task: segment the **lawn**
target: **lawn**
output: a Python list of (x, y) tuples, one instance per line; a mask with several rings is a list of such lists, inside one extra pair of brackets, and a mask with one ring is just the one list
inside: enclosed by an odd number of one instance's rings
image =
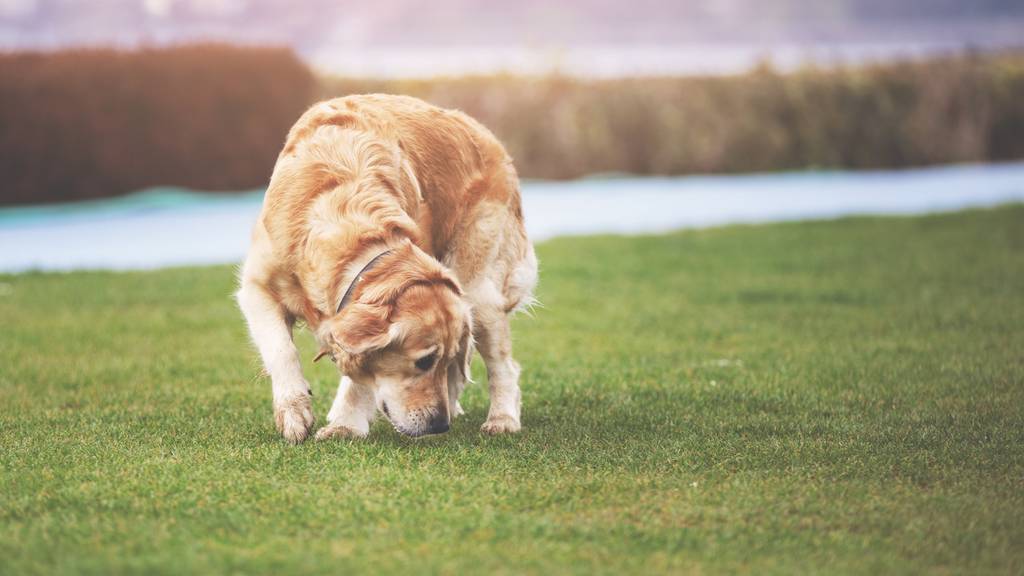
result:
[[(93, 573), (606, 573), (715, 572), (782, 573), (1021, 573), (1024, 569), (1024, 206), (918, 218), (877, 218), (722, 228), (657, 236), (560, 239), (540, 244), (542, 309), (515, 322), (516, 355), (523, 366), (523, 433), (489, 438), (477, 432), (486, 414), (486, 376), (478, 359), (464, 405), (468, 412), (445, 436), (411, 441), (377, 421), (368, 440), (288, 445), (274, 431), (269, 392), (231, 297), (234, 270), (224, 267), (129, 273), (30, 274), (0, 277), (0, 572), (8, 574)], [(330, 365), (308, 365), (320, 425), (337, 381)], [(315, 352), (308, 334), (300, 337), (306, 359)]]

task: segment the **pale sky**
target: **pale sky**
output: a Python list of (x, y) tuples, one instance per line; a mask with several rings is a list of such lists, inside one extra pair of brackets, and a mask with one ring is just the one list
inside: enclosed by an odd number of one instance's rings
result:
[(215, 41), (289, 46), (315, 65), (332, 71), (404, 76), (413, 72), (444, 73), (535, 70), (561, 60), (573, 69), (592, 68), (600, 75), (615, 75), (624, 67), (647, 66), (647, 73), (735, 71), (763, 58), (798, 63), (808, 51), (826, 59), (894, 57), (909, 53), (1024, 46), (1024, 1), (1018, 0), (195, 0), (0, 0), (0, 50), (53, 49), (71, 46), (155, 46), (193, 41)]

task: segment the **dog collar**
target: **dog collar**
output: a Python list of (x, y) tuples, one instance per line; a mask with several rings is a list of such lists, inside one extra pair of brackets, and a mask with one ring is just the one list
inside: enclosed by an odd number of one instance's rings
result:
[(348, 303), (357, 284), (363, 280), (363, 275), (373, 267), (383, 257), (391, 253), (391, 248), (382, 252), (373, 258), (357, 273), (340, 300), (336, 310), (336, 314), (340, 312)]

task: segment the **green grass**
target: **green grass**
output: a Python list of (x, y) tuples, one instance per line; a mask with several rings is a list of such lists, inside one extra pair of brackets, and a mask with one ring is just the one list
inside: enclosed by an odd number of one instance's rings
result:
[[(516, 354), (523, 366), (524, 433), (491, 439), (477, 433), (486, 413), (485, 385), (470, 387), (464, 403), (469, 413), (444, 437), (408, 440), (378, 421), (367, 441), (287, 445), (273, 430), (268, 383), (262, 379), (232, 298), (233, 272), (227, 267), (135, 273), (27, 274), (0, 278), (0, 572), (9, 574), (234, 572), (239, 573), (477, 573), (836, 572), (1021, 573), (1024, 569), (1024, 206), (912, 219), (873, 219), (726, 228), (658, 236), (561, 239), (540, 245), (542, 309), (515, 322)], [(337, 377), (323, 364), (308, 368), (321, 424)], [(312, 357), (312, 339), (301, 336), (303, 353)]]

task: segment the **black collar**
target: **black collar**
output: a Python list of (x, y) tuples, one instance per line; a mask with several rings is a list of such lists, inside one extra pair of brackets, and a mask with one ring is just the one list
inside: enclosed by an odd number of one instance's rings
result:
[(364, 273), (368, 271), (383, 257), (391, 253), (392, 249), (388, 249), (373, 258), (358, 272), (348, 287), (341, 299), (336, 310), (336, 314), (338, 313), (347, 305), (351, 298), (354, 289), (357, 284), (362, 281)]

